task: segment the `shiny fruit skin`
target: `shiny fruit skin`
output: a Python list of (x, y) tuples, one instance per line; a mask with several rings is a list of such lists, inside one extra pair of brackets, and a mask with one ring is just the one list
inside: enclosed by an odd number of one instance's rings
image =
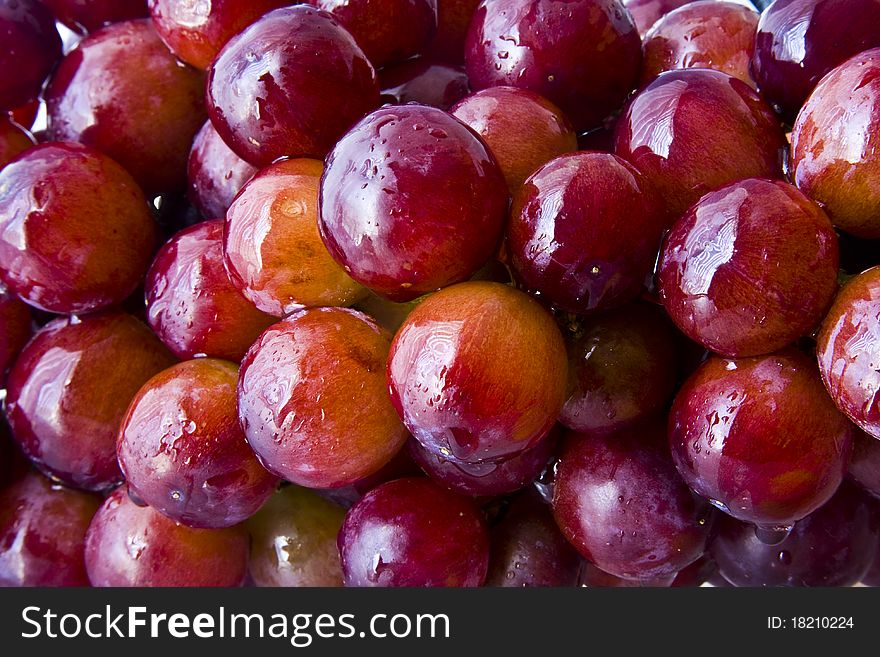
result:
[(150, 506), (173, 520), (191, 527), (216, 528), (233, 526), (252, 516), (274, 492), (278, 480), (262, 467), (250, 448), (237, 421), (236, 394), (238, 370), (235, 364), (212, 358), (201, 358), (177, 364), (157, 374), (144, 384), (132, 400), (120, 427), (116, 453), (130, 491)]
[(376, 472), (392, 459), (405, 443), (407, 435), (389, 400), (384, 374), (391, 336), (361, 313), (341, 308), (321, 308), (302, 311), (270, 327), (256, 341), (243, 360), (239, 380), (239, 418), (249, 443), (267, 469), (293, 483), (311, 488), (337, 488), (352, 484)]
[(489, 556), (489, 536), (482, 516), (470, 500), (422, 478), (405, 478), (386, 483), (368, 493), (348, 512), (339, 535), (338, 541), (346, 587), (476, 587), (483, 584), (487, 572)]
[(147, 0), (43, 0), (43, 3), (50, 7), (56, 18), (66, 26), (75, 32), (82, 34), (94, 31), (110, 23), (148, 17)]
[(37, 472), (30, 472), (0, 490), (0, 587), (64, 587), (88, 585), (84, 560), (84, 548), (86, 531), (102, 500), (99, 496), (62, 487), (51, 482)]
[(880, 267), (874, 267), (852, 278), (844, 285), (829, 311), (817, 338), (816, 351), (821, 375), (829, 394), (839, 408), (863, 430), (876, 438), (880, 436), (880, 371), (880, 318)]
[(563, 534), (584, 557), (602, 570), (621, 578), (649, 580), (672, 576), (702, 556), (709, 536), (711, 509), (706, 501), (698, 498), (687, 488), (676, 471), (665, 444), (662, 421), (652, 421), (610, 436), (568, 433), (557, 468), (553, 499), (554, 516)]
[(623, 0), (623, 4), (630, 13), (639, 34), (644, 38), (652, 27), (659, 19), (682, 6), (694, 0)]
[(0, 171), (0, 277), (9, 290), (34, 307), (56, 313), (79, 313), (93, 311), (122, 301), (134, 291), (146, 272), (157, 241), (157, 228), (142, 192), (131, 176), (110, 158), (90, 148), (75, 143), (47, 143), (30, 149)]
[(382, 69), (379, 73), (382, 102), (399, 105), (417, 103), (447, 110), (470, 93), (467, 75), (463, 68), (424, 58), (418, 58)]
[(223, 220), (203, 222), (179, 232), (159, 250), (147, 275), (145, 287), (147, 321), (158, 337), (181, 359), (207, 356), (238, 362), (261, 332), (274, 322), (275, 318), (260, 311), (238, 291), (229, 279), (223, 263)]
[(788, 527), (821, 506), (832, 496), (842, 480), (851, 451), (852, 427), (827, 396), (811, 359), (793, 347), (767, 356), (733, 359), (710, 356), (684, 384), (676, 396), (669, 419), (669, 440), (677, 468), (689, 486), (737, 519), (768, 528)]
[(295, 486), (287, 486), (273, 495), (257, 514), (250, 519), (246, 525), (251, 537), (251, 547), (249, 572), (256, 585), (262, 587), (342, 587), (343, 579), (340, 558), (336, 543), (345, 515), (345, 510), (309, 490)]
[(551, 316), (528, 295), (496, 282), (470, 282), (452, 286), (430, 296), (411, 312), (393, 340), (387, 370), (392, 402), (413, 436), (429, 453), (471, 464), (503, 460), (534, 446), (552, 430), (566, 395), (567, 361), (563, 339)]
[(176, 523), (148, 506), (139, 506), (130, 499), (125, 486), (120, 486), (109, 496), (94, 517), (86, 535), (86, 567), (91, 585), (97, 587), (240, 587), (246, 578), (249, 547), (248, 534), (240, 527), (221, 529), (194, 529)]
[(782, 178), (781, 160), (786, 143), (776, 115), (749, 85), (722, 72), (703, 69), (684, 69), (661, 74), (630, 101), (616, 126), (615, 153), (630, 162), (660, 191), (673, 218), (679, 216), (703, 195), (726, 184), (748, 177)]
[(500, 170), (485, 144), (467, 127), (440, 109), (417, 105), (378, 109), (358, 124), (336, 145), (327, 162), (321, 186), (319, 227), (327, 249), (355, 280), (394, 301), (406, 301), (469, 278), (496, 253), (507, 211), (508, 192)]
[(644, 303), (636, 303), (586, 319), (580, 332), (567, 340), (569, 359), (569, 394), (559, 418), (560, 423), (574, 431), (593, 434), (607, 434), (621, 431), (662, 410), (674, 394), (677, 374), (676, 345), (672, 328), (663, 313), (655, 307)]
[(473, 129), (484, 141), (496, 159), (512, 194), (516, 193), (531, 174), (555, 157), (578, 150), (577, 137), (569, 121), (556, 106), (535, 93), (514, 87), (491, 87), (462, 99), (450, 110), (451, 114)]
[(335, 262), (324, 245), (318, 228), (318, 195), (323, 166), (319, 160), (291, 159), (277, 162), (261, 170), (248, 182), (235, 199), (226, 214), (223, 252), (226, 269), (232, 282), (244, 296), (263, 312), (281, 317), (306, 307), (337, 306), (349, 305), (365, 295), (366, 291), (348, 276), (341, 266)]
[(786, 121), (792, 121), (816, 85), (824, 75), (850, 57), (865, 50), (880, 46), (880, 0), (776, 0), (762, 14), (757, 30), (755, 51), (751, 64), (752, 75), (766, 100), (778, 109)]
[(305, 5), (276, 9), (265, 15), (229, 41), (208, 69), (207, 103), (212, 122), (224, 141), (243, 159), (258, 167), (265, 167), (282, 156), (323, 158), (349, 127), (379, 104), (379, 87), (374, 69), (351, 35), (330, 15)]
[(45, 93), (48, 115), (48, 134), (50, 139), (82, 142), (110, 156), (126, 168), (149, 195), (185, 188), (187, 160), (192, 140), (207, 118), (204, 103), (204, 74), (180, 64), (159, 39), (148, 20), (143, 19), (112, 24), (86, 37), (63, 60), (53, 75)]
[(836, 68), (820, 81), (798, 115), (792, 130), (791, 163), (791, 177), (800, 190), (822, 205), (836, 227), (857, 237), (866, 238), (880, 238), (880, 193), (877, 189), (877, 181), (880, 176), (880, 129), (880, 47), (859, 54)]
[(81, 318), (57, 318), (38, 331), (20, 354), (9, 374), (7, 385), (6, 414), (15, 437), (26, 455), (45, 473), (69, 485), (90, 490), (103, 490), (116, 484), (121, 478), (116, 456), (116, 437), (127, 406), (138, 390), (150, 377), (174, 363), (174, 357), (146, 326), (130, 315), (116, 310)]
[(61, 56), (62, 44), (51, 13), (39, 0), (1, 0), (0, 5), (0, 71), (4, 72), (0, 80), (0, 111), (16, 109), (39, 95), (44, 81)]
[(663, 304), (673, 321), (688, 337), (715, 352), (727, 356), (753, 356), (776, 351), (813, 331), (820, 324), (836, 293), (839, 258), (837, 237), (825, 212), (789, 183), (759, 179), (745, 179), (706, 194), (674, 225), (666, 237), (657, 268), (657, 280)]
[(248, 180), (257, 172), (257, 168), (244, 161), (229, 148), (216, 131), (211, 122), (207, 121), (194, 139), (188, 161), (189, 198), (206, 219), (223, 218), (236, 195)]
[(501, 85), (517, 86), (540, 94), (561, 108), (579, 131), (595, 127), (608, 115), (618, 108), (636, 85), (642, 57), (641, 41), (629, 14), (618, 0), (485, 0), (477, 9), (470, 26), (465, 48), (466, 67), (472, 88), (478, 90)]

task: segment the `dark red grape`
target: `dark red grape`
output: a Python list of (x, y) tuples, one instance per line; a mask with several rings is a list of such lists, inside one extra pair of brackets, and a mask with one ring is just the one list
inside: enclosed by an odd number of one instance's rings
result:
[(84, 558), (84, 548), (86, 531), (101, 502), (100, 496), (69, 489), (53, 484), (38, 473), (30, 472), (0, 491), (0, 586), (33, 587), (88, 586)]
[(477, 9), (471, 23), (465, 48), (466, 67), (472, 88), (478, 90), (501, 85), (515, 86), (536, 92), (559, 106), (579, 131), (595, 127), (622, 104), (636, 84), (642, 57), (641, 42), (631, 17), (618, 0), (484, 0)]
[(528, 179), (514, 199), (507, 239), (512, 268), (527, 287), (537, 290), (552, 304), (565, 311), (579, 313), (619, 306), (638, 297), (654, 265), (664, 229), (668, 222), (661, 199), (647, 180), (632, 165), (609, 153), (583, 152), (559, 157), (544, 165)]
[(776, 351), (817, 328), (836, 294), (839, 256), (836, 234), (825, 212), (787, 182), (746, 178), (703, 196), (672, 228), (665, 241), (656, 273), (663, 304), (672, 319), (687, 336), (715, 352), (729, 356), (752, 356)]
[(470, 277), (496, 252), (505, 219), (508, 195), (501, 171), (485, 145), (469, 128), (439, 109), (417, 105), (381, 108), (361, 121), (338, 143), (329, 157), (321, 186), (319, 225), (328, 250), (355, 280), (395, 301), (405, 301)]
[(865, 491), (880, 500), (880, 440), (861, 431), (856, 431), (854, 436), (852, 457), (849, 464), (848, 474), (850, 479)]
[(38, 96), (44, 81), (62, 54), (62, 43), (51, 12), (38, 0), (0, 0), (0, 71), (4, 71), (0, 79), (0, 111), (13, 110)]
[(181, 360), (204, 355), (238, 362), (261, 332), (274, 322), (275, 318), (260, 311), (230, 282), (223, 264), (223, 220), (215, 220), (198, 224), (179, 233), (160, 249), (148, 273), (145, 288), (148, 322), (157, 335)]
[(247, 572), (249, 541), (247, 533), (240, 527), (221, 529), (194, 529), (175, 523), (150, 507), (134, 504), (123, 485), (109, 496), (94, 517), (86, 535), (86, 567), (91, 584), (96, 587), (237, 587), (244, 582)]
[(157, 374), (144, 384), (132, 401), (120, 426), (117, 448), (119, 463), (130, 489), (140, 499), (173, 520), (194, 527), (214, 528), (232, 526), (252, 516), (275, 490), (277, 479), (262, 467), (253, 453), (237, 420), (236, 391), (239, 371), (234, 364), (214, 358), (201, 358), (178, 364)]
[[(796, 185), (806, 194), (822, 205), (835, 225), (842, 230), (862, 238), (880, 238), (880, 193), (875, 182), (880, 172), (880, 156), (876, 153), (880, 145), (880, 47), (862, 53), (842, 64), (821, 80), (799, 114), (792, 130), (791, 143), (791, 176)], [(875, 5), (880, 19), (880, 0)]]
[(791, 348), (768, 356), (732, 359), (711, 356), (685, 383), (675, 399), (669, 421), (669, 438), (676, 465), (688, 484), (735, 518), (769, 528), (787, 528), (825, 503), (840, 485), (851, 452), (852, 426), (827, 397), (813, 362), (801, 352)]
[(672, 217), (679, 216), (703, 195), (726, 184), (748, 177), (782, 178), (781, 160), (786, 142), (775, 114), (749, 85), (722, 72), (703, 69), (687, 69), (663, 73), (631, 100), (616, 127), (615, 152), (635, 166), (663, 195)]
[(330, 13), (350, 32), (373, 65), (378, 68), (403, 61), (425, 52), (437, 30), (437, 0), (308, 0), (309, 4)]
[(295, 486), (288, 486), (276, 493), (247, 524), (251, 539), (250, 574), (257, 586), (266, 587), (342, 587), (343, 579), (339, 552), (336, 543), (345, 515), (345, 510), (309, 490)]
[(665, 433), (662, 422), (652, 421), (607, 437), (570, 433), (562, 450), (556, 476), (553, 504), (555, 518), (563, 533), (585, 558), (606, 572), (627, 579), (652, 580), (673, 576), (703, 555), (710, 528), (711, 509), (706, 501), (696, 498), (682, 481), (675, 469), (664, 441)]
[(711, 543), (711, 553), (718, 565), (722, 576), (735, 586), (851, 586), (860, 580), (872, 563), (880, 544), (880, 516), (875, 502), (850, 485), (845, 484), (826, 504), (796, 523), (791, 533), (781, 542), (775, 545), (767, 545), (758, 539), (753, 526), (725, 516), (719, 520), (717, 534)]
[(204, 76), (200, 72), (180, 64), (159, 39), (148, 20), (144, 19), (113, 24), (89, 35), (62, 60), (45, 92), (48, 114), (48, 134), (50, 139), (78, 141), (104, 152), (124, 166), (149, 194), (181, 190), (185, 187), (187, 160), (192, 140), (207, 118), (204, 103)]
[(464, 62), (464, 51), (465, 41), (471, 20), (480, 0), (436, 0), (438, 21), (437, 31), (429, 48), (430, 54), (442, 60), (457, 64)]
[(490, 534), (491, 542), (488, 574), (485, 585), (495, 587), (571, 587), (577, 584), (579, 569), (582, 561), (579, 555), (560, 532), (553, 518), (551, 510), (535, 492), (521, 494), (513, 500), (500, 522), (492, 528)]
[(35, 141), (32, 135), (25, 129), (9, 118), (0, 114), (0, 169), (2, 169), (12, 160), (21, 153), (34, 145)]
[(569, 121), (556, 106), (535, 93), (514, 87), (491, 87), (466, 98), (452, 108), (451, 113), (481, 136), (497, 160), (511, 193), (516, 194), (530, 175), (553, 158), (578, 149), (576, 135)]
[(174, 362), (173, 356), (145, 325), (131, 316), (116, 310), (81, 318), (57, 318), (43, 327), (25, 347), (9, 374), (7, 387), (6, 412), (15, 437), (28, 457), (47, 474), (70, 485), (91, 490), (106, 489), (122, 479), (116, 457), (116, 437), (127, 406), (138, 390), (149, 378)]
[(282, 156), (323, 158), (342, 134), (354, 123), (379, 104), (379, 88), (374, 69), (351, 35), (329, 14), (304, 5), (278, 9), (265, 15), (228, 42), (209, 68), (207, 98), (212, 121), (225, 142), (242, 158), (257, 166), (266, 166)]
[(630, 13), (639, 34), (644, 38), (656, 22), (662, 17), (676, 9), (693, 1), (691, 0), (622, 0), (623, 4)]
[(665, 577), (658, 580), (633, 580), (620, 578), (605, 572), (588, 562), (584, 562), (580, 574), (579, 581), (580, 585), (590, 588), (663, 588), (670, 587), (675, 588), (698, 587), (712, 578), (717, 572), (717, 566), (711, 558), (704, 556), (671, 577)]
[(348, 486), (329, 489), (320, 489), (316, 491), (320, 496), (346, 509), (350, 508), (367, 493), (382, 484), (405, 477), (421, 477), (424, 473), (411, 456), (409, 449), (401, 449), (389, 462), (376, 472)]
[(223, 218), (236, 195), (248, 180), (256, 173), (257, 169), (240, 158), (229, 148), (216, 131), (211, 122), (207, 121), (194, 139), (188, 162), (189, 197), (205, 218)]
[(880, 44), (880, 0), (776, 0), (762, 14), (758, 27), (755, 50), (751, 65), (752, 74), (766, 100), (777, 107), (786, 120), (793, 120), (804, 102), (824, 75), (851, 56)]
[(243, 360), (240, 374), (238, 410), (241, 424), (251, 446), (268, 469), (289, 481), (312, 488), (330, 488), (347, 486), (374, 473), (387, 463), (404, 445), (407, 435), (389, 400), (385, 378), (385, 367), (391, 336), (360, 312), (337, 308), (321, 308), (297, 313), (274, 325), (260, 336)]
[(722, 71), (754, 87), (749, 68), (750, 60), (754, 51), (755, 37), (759, 15), (754, 9), (739, 3), (702, 0), (697, 2), (691, 2), (665, 15), (656, 22), (644, 39), (644, 61), (642, 69), (642, 81), (647, 84), (663, 71), (689, 68), (706, 68)]
[(383, 102), (400, 105), (413, 102), (446, 110), (470, 93), (467, 75), (462, 67), (447, 64), (427, 59), (419, 58), (388, 67), (378, 72)]
[(490, 496), (506, 494), (522, 489), (538, 477), (548, 464), (555, 450), (557, 442), (556, 437), (552, 434), (533, 446), (502, 461), (474, 464), (470, 464), (430, 453), (415, 440), (411, 439), (409, 445), (409, 451), (413, 459), (431, 479), (451, 490), (473, 496)]
[(471, 464), (507, 459), (535, 445), (552, 430), (566, 394), (567, 361), (563, 339), (551, 316), (529, 296), (510, 287), (493, 282), (469, 282), (447, 288), (428, 297), (412, 311), (395, 337), (388, 361), (388, 380), (393, 404), (414, 437), (432, 454)]
[(147, 0), (42, 0), (53, 12), (56, 18), (70, 29), (78, 33), (82, 34), (96, 30), (107, 24), (139, 18), (148, 17)]
[(880, 549), (878, 549), (874, 559), (873, 563), (861, 580), (861, 583), (866, 586), (873, 587), (880, 587)]
[(290, 0), (249, 0), (245, 3), (238, 0), (211, 0), (207, 2), (200, 2), (173, 0), (149, 0), (149, 8), (155, 29), (168, 48), (181, 60), (199, 69), (206, 69), (224, 45), (233, 37), (270, 10), (291, 4)]
[(318, 226), (318, 197), (323, 165), (320, 161), (308, 159), (281, 160), (260, 171), (248, 182), (227, 211), (224, 242), (224, 262), (231, 281), (247, 299), (264, 312), (281, 317), (306, 307), (348, 305), (365, 295), (365, 290), (348, 276), (341, 266), (331, 257), (322, 241)]
[(30, 149), (0, 171), (0, 278), (10, 290), (32, 306), (57, 313), (88, 312), (120, 302), (133, 292), (143, 277), (154, 251), (157, 235), (156, 226), (143, 195), (136, 183), (116, 162), (92, 149), (74, 143), (47, 143)]
[(489, 554), (489, 536), (482, 516), (470, 500), (422, 478), (408, 478), (389, 482), (371, 491), (348, 512), (339, 535), (338, 543), (346, 587), (474, 587), (482, 585), (487, 573)]
[(562, 424), (578, 432), (604, 434), (620, 431), (660, 411), (672, 397), (676, 382), (676, 347), (671, 326), (660, 310), (646, 304), (638, 303), (584, 320), (582, 327), (568, 341), (570, 387), (568, 396), (559, 418)]
[(874, 267), (849, 280), (839, 293), (825, 320), (818, 336), (816, 349), (820, 371), (827, 390), (838, 407), (862, 429), (876, 438), (880, 437), (880, 341), (880, 267)]
[(8, 112), (9, 118), (23, 128), (30, 129), (33, 127), (41, 106), (40, 100), (36, 98)]
[(17, 298), (7, 293), (0, 288), (0, 388), (5, 388), (7, 372), (30, 337), (32, 332), (32, 319), (29, 307)]

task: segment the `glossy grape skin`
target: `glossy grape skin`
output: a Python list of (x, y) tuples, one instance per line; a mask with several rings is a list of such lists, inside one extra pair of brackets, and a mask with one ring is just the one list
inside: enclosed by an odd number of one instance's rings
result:
[(837, 296), (818, 335), (816, 350), (822, 380), (835, 403), (859, 427), (876, 438), (880, 436), (880, 401), (877, 394), (880, 389), (880, 350), (877, 346), (880, 342), (880, 267), (874, 267), (850, 279)]
[(88, 312), (120, 302), (134, 291), (147, 269), (156, 241), (156, 226), (142, 193), (135, 182), (115, 161), (91, 149), (74, 143), (47, 143), (30, 149), (0, 171), (0, 277), (10, 291), (32, 306), (55, 313)]
[(543, 96), (561, 108), (579, 131), (594, 127), (620, 106), (636, 84), (642, 57), (641, 41), (630, 16), (618, 0), (491, 0), (482, 2), (472, 19), (465, 47), (466, 68), (473, 89), (478, 90), (493, 86), (508, 85), (528, 89)]
[(194, 529), (176, 523), (148, 506), (139, 506), (131, 500), (124, 486), (116, 489), (105, 501), (94, 517), (86, 535), (86, 567), (91, 585), (98, 587), (240, 587), (246, 578), (249, 547), (249, 536), (240, 526), (223, 529)]
[(36, 0), (0, 0), (0, 71), (4, 72), (0, 80), (0, 110), (13, 110), (38, 96), (44, 81), (61, 55), (62, 44), (51, 13), (42, 3)]
[(171, 519), (189, 526), (207, 528), (230, 527), (252, 516), (275, 490), (277, 479), (264, 469), (253, 453), (237, 420), (236, 391), (239, 371), (235, 364), (212, 358), (201, 358), (177, 364), (152, 377), (134, 397), (121, 424), (117, 448), (120, 466), (131, 490), (142, 500)]
[(469, 94), (469, 85), (466, 73), (462, 67), (445, 64), (427, 59), (419, 58), (388, 67), (379, 71), (379, 80), (382, 92), (382, 102), (401, 105), (413, 102), (446, 110)]
[(704, 555), (671, 578), (667, 577), (656, 580), (631, 580), (620, 578), (605, 572), (588, 562), (583, 562), (579, 578), (579, 585), (590, 588), (670, 588), (699, 587), (713, 576), (717, 576), (717, 566), (712, 559)]
[(260, 311), (230, 282), (223, 264), (223, 220), (214, 220), (197, 224), (180, 232), (160, 249), (148, 273), (145, 288), (147, 320), (156, 334), (178, 358), (186, 359), (202, 355), (238, 362), (261, 332), (274, 322), (275, 318)]
[(394, 338), (387, 369), (392, 402), (413, 436), (429, 453), (471, 464), (503, 460), (535, 445), (548, 434), (555, 422), (566, 395), (567, 361), (563, 339), (551, 316), (529, 296), (503, 284), (488, 282), (466, 282), (434, 293), (413, 310)]
[(644, 38), (652, 27), (660, 18), (677, 9), (693, 1), (694, 0), (623, 0), (623, 4), (630, 13), (639, 34)]
[(268, 469), (287, 480), (311, 488), (332, 488), (346, 486), (374, 473), (389, 461), (404, 445), (407, 435), (389, 400), (385, 380), (385, 364), (390, 344), (390, 335), (361, 313), (341, 308), (322, 308), (302, 311), (270, 327), (253, 345), (242, 362), (239, 384), (239, 419), (251, 446)]
[(715, 352), (727, 356), (753, 356), (773, 352), (810, 333), (820, 323), (836, 294), (839, 257), (837, 237), (825, 212), (787, 182), (747, 178), (704, 195), (672, 228), (666, 237), (657, 268), (657, 279), (663, 304), (673, 321), (687, 336)]
[(567, 341), (569, 360), (569, 394), (559, 418), (560, 423), (575, 431), (586, 433), (607, 434), (622, 430), (660, 411), (672, 397), (675, 388), (677, 371), (676, 355), (677, 349), (669, 322), (657, 308), (643, 303), (636, 303), (585, 320), (581, 331)]
[(258, 587), (342, 587), (343, 579), (340, 558), (336, 543), (337, 537), (345, 516), (345, 510), (307, 489), (289, 485), (273, 495), (260, 511), (246, 523), (251, 537), (250, 574)]
[(145, 325), (131, 316), (117, 310), (81, 318), (57, 318), (41, 328), (22, 351), (9, 374), (7, 385), (6, 413), (15, 437), (26, 455), (45, 473), (71, 486), (92, 490), (101, 490), (113, 486), (121, 479), (116, 457), (116, 435), (129, 402), (138, 390), (149, 378), (174, 362), (173, 356)]
[(255, 166), (264, 167), (283, 156), (323, 158), (343, 133), (353, 124), (379, 104), (379, 87), (374, 69), (351, 35), (331, 16), (308, 6), (302, 5), (278, 9), (265, 15), (228, 42), (209, 68), (207, 98), (211, 120), (224, 141), (241, 157)]
[(694, 496), (677, 474), (664, 443), (663, 422), (655, 420), (610, 436), (568, 433), (557, 467), (553, 498), (553, 514), (563, 534), (583, 556), (602, 570), (621, 578), (648, 580), (670, 577), (702, 556), (709, 533), (711, 510), (707, 502)]
[(566, 540), (555, 523), (550, 509), (537, 494), (527, 492), (514, 499), (499, 523), (492, 527), (490, 534), (491, 540), (489, 570), (485, 585), (492, 587), (522, 588), (527, 587), (571, 587), (576, 585), (581, 561), (580, 556)]
[(466, 38), (471, 19), (481, 0), (437, 0), (437, 8), (438, 24), (436, 33), (429, 48), (429, 54), (441, 60), (456, 64), (464, 62), (464, 48)]
[(32, 332), (32, 320), (30, 311), (27, 305), (14, 296), (10, 295), (0, 288), (0, 388), (5, 388), (7, 372), (30, 337)]
[(425, 52), (437, 30), (437, 0), (308, 0), (309, 4), (330, 13), (351, 33), (374, 67), (378, 68), (403, 61)]
[(32, 128), (34, 124), (41, 105), (40, 100), (36, 98), (8, 112), (9, 118), (20, 126), (27, 129)]
[(35, 140), (29, 132), (7, 117), (0, 114), (0, 170), (18, 155), (35, 144)]
[(755, 51), (751, 64), (752, 75), (766, 100), (777, 108), (787, 121), (793, 120), (804, 102), (824, 75), (853, 55), (880, 45), (880, 0), (776, 0), (762, 14), (757, 33)]
[(553, 305), (568, 312), (581, 313), (619, 306), (638, 297), (653, 266), (664, 229), (668, 222), (661, 199), (647, 180), (632, 165), (609, 153), (580, 152), (555, 158), (533, 174), (514, 198), (507, 238), (512, 269), (528, 287), (539, 291)]
[(644, 60), (642, 70), (642, 83), (648, 83), (663, 71), (687, 68), (708, 68), (725, 72), (754, 87), (749, 68), (750, 60), (754, 51), (755, 37), (759, 15), (754, 9), (738, 3), (713, 0), (704, 0), (697, 2), (692, 2), (667, 14), (655, 23), (644, 39)]
[(367, 493), (382, 484), (398, 479), (408, 477), (422, 477), (424, 473), (411, 456), (409, 449), (403, 448), (392, 459), (376, 472), (348, 486), (328, 489), (317, 489), (316, 492), (322, 497), (348, 510)]
[(491, 87), (467, 97), (455, 105), (450, 111), (454, 116), (473, 129), (484, 141), (496, 159), (512, 194), (516, 193), (531, 174), (555, 157), (578, 150), (577, 137), (569, 121), (556, 106), (535, 93), (514, 87)]
[(711, 554), (718, 564), (722, 576), (735, 586), (851, 586), (860, 580), (872, 563), (880, 542), (880, 516), (875, 502), (851, 485), (845, 483), (826, 504), (795, 524), (791, 534), (777, 545), (767, 545), (758, 540), (753, 527), (729, 517), (720, 518), (716, 535), (711, 544)]
[(234, 0), (211, 0), (207, 3), (175, 0), (148, 0), (149, 10), (156, 31), (169, 50), (184, 62), (198, 69), (207, 69), (217, 54), (228, 41), (267, 12), (291, 4), (290, 0), (249, 0), (245, 2)]
[(129, 20), (148, 17), (147, 0), (43, 0), (43, 3), (50, 7), (56, 18), (71, 30), (81, 34), (97, 30), (107, 24)]
[(101, 502), (100, 496), (57, 486), (36, 472), (29, 472), (0, 491), (0, 587), (63, 587), (88, 585), (84, 561), (84, 546), (86, 531)]
[(148, 20), (143, 19), (113, 24), (87, 36), (61, 62), (45, 92), (48, 114), (49, 139), (79, 141), (107, 154), (128, 170), (148, 194), (181, 190), (185, 187), (187, 160), (192, 140), (207, 118), (204, 103), (204, 75), (200, 72), (179, 64), (157, 36)]
[(333, 259), (323, 244), (318, 227), (318, 195), (323, 166), (320, 161), (308, 159), (282, 160), (258, 172), (244, 187), (227, 211), (223, 251), (225, 265), (231, 281), (247, 299), (264, 312), (280, 317), (305, 307), (349, 305), (364, 295), (366, 291), (348, 275)]
[(319, 227), (326, 247), (355, 280), (394, 301), (407, 301), (470, 277), (496, 252), (507, 210), (508, 192), (499, 167), (485, 145), (469, 128), (439, 109), (416, 104), (378, 109), (353, 128), (336, 146), (328, 159), (321, 186)]
[(854, 436), (852, 457), (849, 464), (848, 475), (850, 480), (874, 497), (880, 499), (880, 440), (861, 431), (856, 431)]
[(431, 479), (450, 490), (472, 496), (493, 496), (511, 493), (526, 487), (540, 475), (552, 457), (557, 444), (557, 438), (552, 433), (535, 445), (498, 463), (466, 464), (430, 453), (415, 440), (411, 439), (408, 444), (409, 452), (413, 459)]
[[(835, 226), (857, 237), (866, 238), (880, 238), (880, 191), (876, 190), (880, 167), (880, 157), (875, 153), (880, 144), (880, 47), (862, 53), (842, 64), (821, 80), (799, 114), (792, 130), (791, 163), (791, 178), (801, 190), (824, 207)], [(880, 14), (880, 1), (877, 5)]]
[[(705, 193), (740, 179), (749, 177), (782, 178), (781, 158), (786, 142), (775, 114), (748, 84), (721, 72), (702, 69), (685, 69), (661, 74), (630, 101), (616, 126), (615, 153), (632, 163), (664, 195), (671, 217), (679, 216)], [(668, 115), (670, 120), (659, 120)]]
[(207, 121), (196, 136), (193, 142), (188, 161), (189, 197), (205, 218), (223, 218), (236, 195), (248, 180), (256, 173), (257, 169), (237, 156), (226, 144), (219, 135), (211, 122)]
[(811, 359), (793, 348), (765, 356), (732, 360), (712, 356), (683, 384), (674, 402), (669, 420), (669, 440), (678, 470), (691, 488), (711, 500), (735, 518), (769, 528), (786, 527), (809, 514), (827, 501), (840, 484), (851, 452), (852, 427), (827, 396)]
[(486, 577), (489, 557), (489, 535), (479, 510), (465, 497), (444, 489), (424, 478), (403, 478), (381, 485), (365, 495), (347, 514), (338, 538), (345, 584), (349, 587), (473, 587), (482, 585)]

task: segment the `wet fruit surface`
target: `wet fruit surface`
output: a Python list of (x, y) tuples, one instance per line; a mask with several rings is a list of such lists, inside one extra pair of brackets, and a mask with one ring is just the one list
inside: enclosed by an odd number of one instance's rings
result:
[(382, 101), (398, 105), (414, 102), (446, 110), (469, 94), (469, 85), (467, 76), (463, 68), (427, 59), (420, 58), (385, 68), (379, 72), (379, 79), (382, 91)]
[(0, 7), (0, 68), (5, 73), (0, 80), (0, 110), (13, 110), (36, 97), (40, 92), (44, 81), (61, 55), (62, 44), (51, 13), (39, 0), (1, 0)]
[(223, 218), (236, 195), (248, 180), (256, 173), (257, 169), (240, 158), (229, 148), (216, 131), (211, 122), (207, 121), (194, 139), (188, 162), (189, 196), (205, 218)]

